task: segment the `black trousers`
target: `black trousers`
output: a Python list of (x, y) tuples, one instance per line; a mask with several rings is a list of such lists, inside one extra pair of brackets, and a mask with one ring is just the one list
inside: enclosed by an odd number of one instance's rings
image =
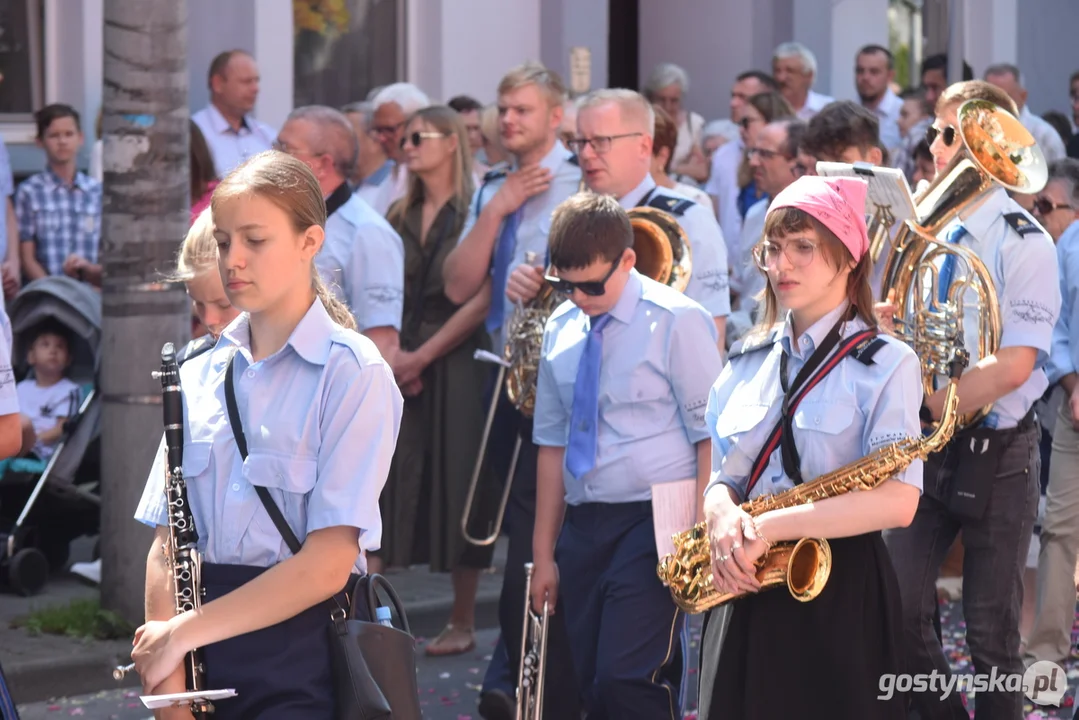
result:
[[(500, 399), (488, 444), (488, 455), (496, 477), (503, 480), (507, 477), (514, 444), (519, 433), (522, 440), (503, 524), (503, 531), (508, 537), (507, 558), (499, 604), (501, 636), (485, 677), (484, 690), (502, 689), (513, 697), (522, 650), (522, 628), (525, 609), (525, 563), (532, 561), (532, 541), (535, 518), (537, 446), (532, 443), (532, 422), (517, 411), (503, 393)], [(560, 612), (550, 617), (546, 650), (546, 670), (544, 700), (544, 718), (551, 720), (566, 720), (580, 717), (581, 704), (565, 622), (565, 614)]]

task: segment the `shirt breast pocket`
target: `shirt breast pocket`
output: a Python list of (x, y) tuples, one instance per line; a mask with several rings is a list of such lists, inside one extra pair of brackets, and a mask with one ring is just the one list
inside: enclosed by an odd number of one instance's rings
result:
[[(243, 477), (252, 485), (268, 488), (271, 497), (286, 519), (293, 532), (301, 539), (305, 536), (307, 498), (314, 488), (317, 477), (317, 460), (310, 458), (288, 457), (252, 452), (243, 464)], [(263, 532), (281, 535), (256, 495), (255, 501), (259, 508), (255, 514), (255, 521)]]
[(212, 442), (201, 442), (197, 441), (184, 444), (183, 451), (182, 466), (185, 482), (191, 481), (205, 474), (208, 469), (212, 446)]
[(862, 423), (857, 421), (860, 415), (858, 408), (852, 404), (820, 401), (804, 401), (796, 408), (793, 420), (796, 444), (802, 461), (803, 471), (809, 470), (815, 475), (832, 470), (862, 457)]

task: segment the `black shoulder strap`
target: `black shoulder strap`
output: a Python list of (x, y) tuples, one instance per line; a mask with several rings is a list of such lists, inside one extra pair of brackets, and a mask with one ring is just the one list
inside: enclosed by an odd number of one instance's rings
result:
[(567, 160), (570, 164), (579, 167), (580, 163), (579, 156), (576, 154), (572, 154)]
[(1040, 226), (1024, 212), (1005, 213), (1004, 218), (1009, 226), (1017, 233), (1022, 236), (1027, 234), (1041, 232)]
[[(774, 330), (761, 338), (755, 338), (751, 337), (741, 339), (734, 344), (728, 354), (728, 361), (740, 356), (750, 354), (763, 349), (770, 349), (774, 344), (778, 336), (778, 330)], [(752, 340), (752, 342), (747, 342), (747, 340)]]
[(677, 217), (681, 217), (687, 210), (695, 204), (692, 200), (661, 195), (657, 195), (650, 200), (647, 205), (667, 212)]
[[(227, 367), (225, 381), (225, 392), (226, 406), (230, 423), (238, 449), (242, 458), (246, 460), (248, 453), (246, 441), (237, 407), (233, 382), (233, 374), (234, 354), (230, 359)], [(295, 555), (301, 551), (301, 544), (266, 488), (258, 485), (254, 485), (256, 491), (271, 519), (283, 537), (291, 552)]]

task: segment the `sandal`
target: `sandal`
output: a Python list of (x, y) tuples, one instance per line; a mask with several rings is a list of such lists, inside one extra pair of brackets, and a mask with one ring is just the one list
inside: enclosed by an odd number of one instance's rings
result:
[[(458, 627), (448, 622), (444, 629), (435, 640), (424, 649), (427, 656), (447, 656), (463, 654), (469, 652), (475, 648), (475, 640), (474, 629), (470, 627)], [(455, 635), (457, 639), (454, 641)]]

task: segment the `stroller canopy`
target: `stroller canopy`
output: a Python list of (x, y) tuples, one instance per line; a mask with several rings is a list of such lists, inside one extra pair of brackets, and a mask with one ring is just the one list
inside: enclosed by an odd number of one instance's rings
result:
[(100, 357), (102, 310), (101, 295), (87, 284), (66, 276), (51, 276), (32, 281), (17, 294), (9, 309), (13, 335), (13, 365), (18, 377), (25, 376), (27, 369), (27, 355), (35, 327), (45, 321), (57, 322), (66, 328), (70, 334), (72, 363), (67, 374), (75, 383), (94, 383)]

